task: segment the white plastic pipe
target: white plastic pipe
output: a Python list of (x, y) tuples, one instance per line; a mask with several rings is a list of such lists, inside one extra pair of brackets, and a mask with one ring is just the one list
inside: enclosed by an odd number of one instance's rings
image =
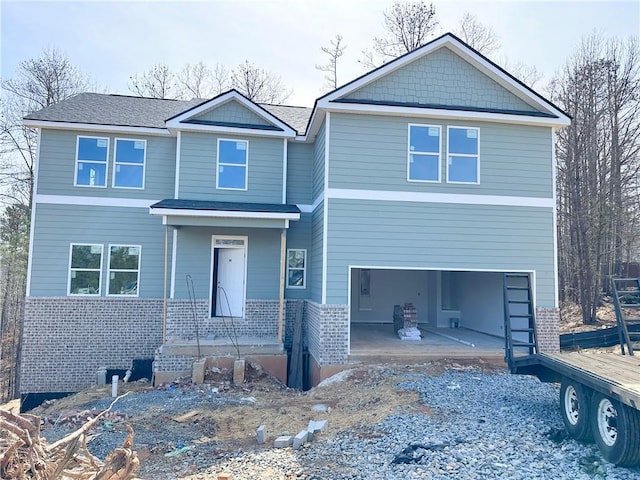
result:
[(113, 375), (112, 378), (112, 397), (114, 397), (114, 398), (118, 396), (118, 386), (119, 376), (117, 375)]

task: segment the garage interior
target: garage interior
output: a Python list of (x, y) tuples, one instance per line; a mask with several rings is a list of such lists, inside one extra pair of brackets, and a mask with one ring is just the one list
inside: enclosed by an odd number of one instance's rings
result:
[[(422, 270), (366, 268), (351, 268), (350, 317), (350, 356), (354, 358), (373, 355), (411, 355), (504, 356), (504, 309), (503, 272)], [(412, 303), (416, 308), (418, 327), (422, 336), (422, 340), (402, 340), (394, 331), (394, 306), (407, 304)]]

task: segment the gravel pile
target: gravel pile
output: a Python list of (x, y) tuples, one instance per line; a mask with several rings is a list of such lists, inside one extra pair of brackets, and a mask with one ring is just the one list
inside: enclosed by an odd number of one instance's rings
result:
[[(224, 471), (232, 473), (234, 480), (277, 479), (411, 479), (416, 478), (443, 479), (585, 479), (601, 478), (625, 480), (640, 479), (640, 469), (619, 468), (605, 462), (594, 445), (579, 443), (566, 437), (558, 406), (558, 389), (552, 385), (540, 383), (537, 379), (500, 373), (487, 374), (474, 370), (449, 371), (437, 377), (415, 374), (407, 375), (397, 388), (418, 391), (424, 406), (388, 417), (380, 423), (356, 430), (339, 431), (333, 438), (321, 436), (296, 453), (289, 449), (240, 454), (220, 460), (205, 473), (191, 477), (204, 479), (215, 478), (214, 473)], [(349, 384), (345, 383), (345, 395), (349, 395)]]

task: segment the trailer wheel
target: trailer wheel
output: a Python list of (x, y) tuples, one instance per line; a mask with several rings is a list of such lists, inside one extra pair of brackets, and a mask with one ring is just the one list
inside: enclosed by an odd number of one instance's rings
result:
[(565, 378), (561, 383), (560, 398), (560, 403), (562, 419), (567, 431), (572, 438), (583, 441), (592, 439), (591, 427), (589, 418), (591, 414), (589, 402), (590, 393), (588, 389), (581, 384)]
[(639, 412), (627, 406), (600, 393), (596, 393), (593, 398), (591, 422), (593, 435), (601, 453), (606, 460), (620, 466), (632, 466), (640, 463), (640, 416)]

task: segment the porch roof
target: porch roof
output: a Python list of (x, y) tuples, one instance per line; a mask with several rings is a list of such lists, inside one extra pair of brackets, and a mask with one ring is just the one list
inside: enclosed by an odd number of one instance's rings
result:
[(301, 211), (296, 205), (236, 202), (209, 201), (178, 199), (165, 199), (150, 206), (150, 215), (163, 216), (163, 223), (171, 225), (249, 226), (264, 227), (288, 227), (288, 222), (299, 220)]

